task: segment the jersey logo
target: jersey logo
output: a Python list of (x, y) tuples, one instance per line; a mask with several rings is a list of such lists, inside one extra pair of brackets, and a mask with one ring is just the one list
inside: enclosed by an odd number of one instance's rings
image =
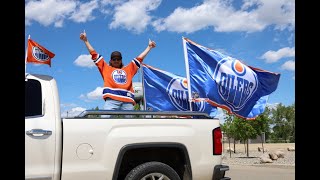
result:
[[(173, 78), (169, 83), (166, 90), (168, 95), (171, 102), (178, 110), (183, 111), (188, 111), (190, 110), (189, 106), (190, 107), (188, 99), (188, 92), (187, 79), (185, 78), (176, 77), (178, 78)], [(198, 111), (203, 111), (204, 109), (204, 102), (197, 102), (198, 106)]]
[(47, 61), (49, 59), (49, 55), (47, 54), (39, 48), (35, 46), (32, 48), (32, 55), (36, 60), (41, 61)]
[(221, 98), (231, 107), (233, 111), (237, 111), (241, 110), (249, 99), (250, 99), (257, 89), (258, 85), (258, 82), (256, 73), (248, 67), (243, 64), (238, 60), (231, 57), (226, 57), (220, 61), (214, 72), (213, 78), (217, 83), (218, 88), (218, 92)]
[(114, 70), (112, 73), (112, 77), (115, 83), (120, 84), (125, 84), (127, 81), (127, 75), (125, 71), (120, 69), (116, 69), (118, 70)]

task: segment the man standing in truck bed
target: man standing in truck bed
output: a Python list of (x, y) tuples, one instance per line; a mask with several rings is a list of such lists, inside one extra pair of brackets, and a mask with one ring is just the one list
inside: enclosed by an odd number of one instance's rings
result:
[(105, 100), (104, 109), (107, 110), (133, 110), (135, 102), (134, 99), (134, 93), (132, 83), (133, 76), (135, 75), (140, 67), (140, 64), (152, 48), (156, 46), (155, 42), (149, 39), (149, 43), (145, 50), (141, 54), (135, 58), (126, 66), (123, 65), (121, 52), (117, 51), (112, 52), (110, 57), (109, 64), (105, 61), (102, 55), (98, 54), (91, 45), (88, 40), (87, 36), (85, 32), (80, 34), (80, 38), (85, 44), (90, 54), (93, 61), (97, 66), (102, 77), (104, 82), (103, 93), (103, 99)]

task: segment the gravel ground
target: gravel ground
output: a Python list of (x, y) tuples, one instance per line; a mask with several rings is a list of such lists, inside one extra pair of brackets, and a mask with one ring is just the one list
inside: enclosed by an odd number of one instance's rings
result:
[[(275, 144), (265, 144), (264, 147), (269, 150), (268, 151), (263, 153), (267, 153), (273, 152), (277, 150), (282, 150), (284, 153), (284, 158), (279, 158), (271, 163), (261, 163), (260, 160), (260, 156), (264, 154), (258, 151), (258, 147), (262, 147), (262, 145), (260, 144), (249, 144), (249, 157), (247, 157), (247, 153), (245, 153), (243, 144), (241, 145), (236, 144), (236, 153), (231, 153), (231, 159), (230, 157), (230, 153), (226, 151), (226, 146), (223, 154), (222, 163), (222, 164), (231, 165), (258, 165), (273, 166), (277, 165), (286, 166), (295, 166), (295, 151), (289, 151), (288, 152), (287, 147), (295, 147), (295, 143), (282, 143), (278, 144), (274, 143)], [(232, 150), (233, 148), (233, 144), (231, 144)]]

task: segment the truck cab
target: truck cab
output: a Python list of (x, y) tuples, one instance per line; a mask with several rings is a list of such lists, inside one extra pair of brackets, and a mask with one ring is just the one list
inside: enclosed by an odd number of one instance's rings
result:
[(43, 75), (32, 75), (28, 74), (26, 77), (25, 86), (25, 179), (47, 179), (56, 180), (60, 179), (62, 147), (62, 124), (60, 114), (60, 104), (59, 102), (57, 85), (55, 79), (49, 76)]

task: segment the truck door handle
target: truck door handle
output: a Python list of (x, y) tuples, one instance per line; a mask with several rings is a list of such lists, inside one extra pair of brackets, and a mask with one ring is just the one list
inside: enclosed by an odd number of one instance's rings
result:
[(26, 131), (26, 134), (29, 135), (34, 136), (38, 136), (51, 135), (52, 133), (52, 131), (40, 129), (34, 129)]

